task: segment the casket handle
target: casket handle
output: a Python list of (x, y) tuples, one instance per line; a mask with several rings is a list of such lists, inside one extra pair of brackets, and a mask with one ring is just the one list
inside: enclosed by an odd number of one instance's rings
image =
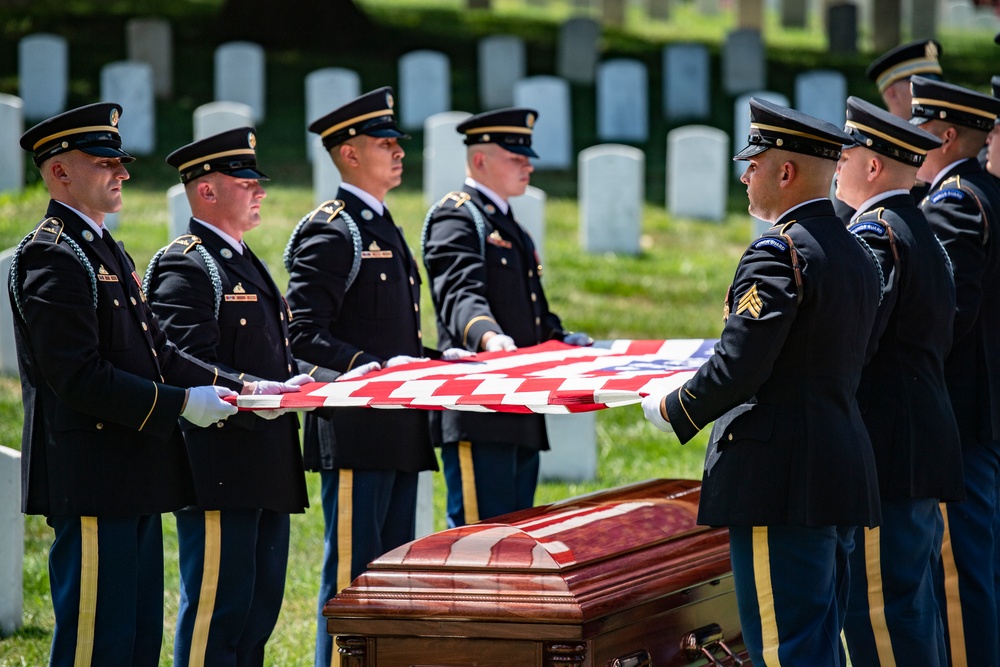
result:
[(710, 664), (716, 667), (723, 667), (723, 663), (719, 662), (715, 654), (719, 649), (731, 659), (733, 664), (738, 666), (743, 664), (742, 660), (733, 653), (724, 642), (724, 635), (721, 628), (718, 624), (713, 623), (691, 631), (682, 638), (681, 648), (689, 658), (693, 659), (704, 656), (708, 659)]
[(626, 656), (615, 658), (607, 663), (607, 667), (651, 667), (652, 663), (651, 657), (648, 651), (641, 650)]

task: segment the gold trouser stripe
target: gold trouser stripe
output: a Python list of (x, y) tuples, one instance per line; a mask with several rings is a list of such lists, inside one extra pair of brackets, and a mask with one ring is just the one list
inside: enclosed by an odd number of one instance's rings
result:
[(475, 523), (479, 521), (478, 501), (476, 492), (475, 477), (471, 445), (471, 441), (461, 441), (458, 445), (458, 454), (462, 486), (464, 517), (467, 524)]
[(864, 528), (865, 552), (865, 559), (869, 616), (880, 667), (895, 667), (895, 661), (885, 613), (885, 606), (883, 585), (881, 571), (880, 538), (880, 528)]
[(951, 662), (956, 665), (965, 664), (966, 658), (966, 651), (962, 610), (959, 587), (959, 577), (954, 558), (950, 534), (948, 512), (946, 503), (940, 503), (940, 509), (944, 525), (941, 555), (944, 574), (944, 584), (946, 604), (946, 621), (950, 643)]
[(753, 526), (752, 531), (752, 544), (755, 585), (761, 622), (761, 626), (764, 663), (772, 667), (780, 667), (778, 654), (779, 640), (770, 568), (770, 561), (768, 539), (768, 528), (764, 526)]
[(337, 522), (337, 544), (338, 554), (337, 577), (337, 593), (347, 588), (351, 582), (352, 550), (353, 504), (353, 471), (346, 469), (339, 470)]
[(97, 517), (81, 516), (81, 560), (79, 612), (74, 663), (74, 667), (90, 667), (93, 655), (98, 585), (98, 567), (99, 563), (98, 542), (98, 522)]
[(191, 641), (189, 660), (189, 667), (204, 667), (209, 633), (217, 594), (221, 555), (221, 524), (219, 511), (205, 511), (204, 516), (205, 525), (203, 571), (197, 611)]

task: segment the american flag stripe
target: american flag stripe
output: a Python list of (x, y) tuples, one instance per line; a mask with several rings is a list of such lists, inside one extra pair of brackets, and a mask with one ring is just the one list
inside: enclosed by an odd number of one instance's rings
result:
[(300, 392), (278, 396), (242, 396), (232, 399), (242, 409), (305, 409), (321, 407), (348, 407), (442, 409), (491, 412), (563, 414), (596, 410), (639, 402), (643, 396), (656, 392), (668, 392), (680, 386), (711, 356), (716, 341), (708, 339), (673, 339), (669, 340), (620, 340), (599, 342), (590, 347), (575, 347), (554, 341), (510, 352), (482, 353), (457, 362), (427, 359), (368, 374), (355, 380), (305, 385)]

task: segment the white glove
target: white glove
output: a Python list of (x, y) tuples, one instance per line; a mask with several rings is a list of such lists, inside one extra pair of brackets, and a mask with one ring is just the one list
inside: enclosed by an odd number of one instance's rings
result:
[(593, 344), (593, 339), (585, 333), (581, 332), (573, 332), (563, 337), (563, 342), (569, 345), (580, 346), (588, 346)]
[(283, 382), (279, 381), (259, 380), (254, 383), (254, 388), (251, 394), (256, 396), (269, 395), (278, 395), (288, 393), (294, 393), (300, 391), (300, 384), (294, 384), (289, 381)]
[(504, 334), (497, 334), (490, 338), (486, 343), (484, 349), (489, 352), (506, 351), (513, 351), (518, 348), (511, 337)]
[(289, 411), (286, 409), (263, 409), (254, 411), (254, 414), (264, 420), (272, 420), (284, 415)]
[(373, 361), (357, 367), (343, 374), (336, 378), (336, 381), (354, 380), (359, 378), (370, 372), (381, 370), (381, 365), (378, 361)]
[(284, 384), (301, 388), (303, 385), (315, 382), (317, 381), (311, 376), (307, 374), (298, 374), (287, 380), (286, 380)]
[(448, 348), (443, 351), (441, 358), (446, 361), (455, 361), (474, 356), (473, 352), (460, 348)]
[(398, 355), (392, 357), (385, 362), (384, 368), (390, 368), (422, 360), (420, 358), (406, 355)]
[(200, 386), (188, 389), (186, 404), (180, 416), (184, 418), (196, 426), (207, 427), (219, 421), (224, 420), (238, 411), (237, 407), (222, 400), (222, 397), (237, 396), (236, 392), (222, 386)]
[(667, 433), (671, 433), (674, 431), (669, 421), (664, 417), (660, 407), (664, 398), (664, 394), (652, 394), (643, 398), (641, 404), (645, 418), (660, 430)]

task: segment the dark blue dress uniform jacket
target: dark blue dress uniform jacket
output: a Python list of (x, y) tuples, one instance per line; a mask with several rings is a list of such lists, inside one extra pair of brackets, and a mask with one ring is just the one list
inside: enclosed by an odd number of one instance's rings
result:
[[(419, 306), (420, 274), (403, 236), (392, 220), (378, 215), (354, 195), (342, 189), (336, 195), (359, 228), (364, 252), (356, 279), (348, 289), (347, 282), (354, 258), (354, 243), (346, 224), (329, 202), (313, 211), (289, 250), (290, 278), (286, 296), (293, 316), (290, 325), (293, 353), (298, 360), (320, 367), (312, 374), (320, 381), (334, 378), (323, 370), (343, 372), (372, 361), (384, 361), (395, 355), (423, 356)], [(338, 408), (306, 414), (304, 435), (305, 463), (308, 469), (352, 469), (418, 471), (437, 468), (425, 410), (384, 410), (361, 408)], [(369, 211), (373, 219), (366, 220), (363, 211)]]
[(863, 371), (858, 399), (873, 445), (882, 499), (933, 498), (956, 501), (965, 498), (960, 439), (944, 377), (944, 360), (951, 348), (955, 300), (955, 290), (948, 258), (910, 194), (898, 194), (877, 202), (877, 209), (863, 213), (849, 229), (867, 241), (879, 259), (887, 286), (881, 309), (889, 314), (877, 351)]
[[(428, 220), (424, 234), (423, 255), (437, 315), (439, 349), (456, 347), (476, 352), (483, 333), (494, 331), (509, 335), (518, 347), (527, 347), (551, 340), (562, 340), (565, 334), (559, 318), (549, 310), (541, 281), (541, 268), (532, 239), (514, 220), (511, 214), (505, 215), (481, 192), (467, 185), (463, 191), (482, 214), (485, 224), (485, 257), (473, 217), (465, 205), (459, 205), (460, 195), (443, 200)], [(511, 443), (537, 450), (549, 449), (543, 416), (446, 411), (440, 414), (443, 442), (475, 441)]]
[[(183, 236), (170, 245), (147, 280), (149, 301), (165, 332), (176, 345), (189, 354), (235, 374), (246, 373), (248, 379), (286, 380), (295, 371), (288, 340), (287, 309), (282, 295), (262, 264), (254, 261), (246, 248), (242, 256), (209, 227), (192, 219), (187, 232), (198, 239), (213, 261), (221, 283), (221, 297), (216, 318), (216, 292), (206, 260), (197, 250), (192, 236)], [(298, 417), (291, 413), (267, 421), (249, 412), (239, 412), (214, 427), (200, 428), (181, 422), (193, 471), (199, 510), (258, 508), (285, 513), (298, 512), (308, 505), (298, 434)]]
[[(75, 212), (53, 200), (42, 223), (20, 252), (13, 281), (22, 308), (12, 296), (25, 422), (22, 441), (22, 510), (27, 514), (102, 516), (130, 516), (174, 511), (195, 501), (189, 466), (178, 424), (186, 387), (217, 383), (239, 391), (243, 383), (180, 352), (168, 341), (147, 304), (131, 260), (120, 246), (114, 253)], [(92, 266), (95, 282), (72, 245), (76, 245)], [(92, 286), (96, 282), (96, 307)]]
[(999, 230), (994, 227), (1000, 220), (1000, 190), (991, 176), (985, 173), (973, 157), (956, 164), (920, 204), (932, 230), (946, 248), (953, 266), (957, 299), (952, 350), (945, 362), (945, 373), (955, 415), (963, 442), (1000, 440), (1000, 252), (997, 247)]
[[(679, 391), (666, 396), (666, 409), (678, 438), (685, 443), (707, 424), (741, 403), (752, 404), (717, 433), (718, 461), (706, 460), (698, 522), (709, 525), (868, 525), (881, 521), (877, 479), (870, 441), (855, 396), (882, 289), (873, 257), (835, 215), (832, 203), (826, 199), (794, 209), (747, 249), (739, 264), (728, 297), (729, 315), (714, 355)], [(801, 270), (801, 303), (799, 298), (789, 242), (780, 236), (781, 229), (793, 240)]]

